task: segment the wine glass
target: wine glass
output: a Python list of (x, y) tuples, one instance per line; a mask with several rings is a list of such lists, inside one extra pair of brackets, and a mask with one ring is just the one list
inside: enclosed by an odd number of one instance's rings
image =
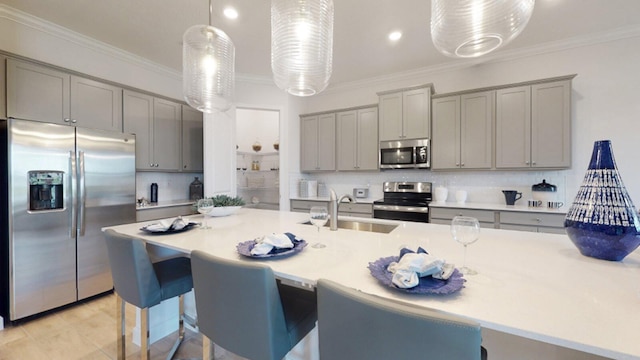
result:
[[(310, 221), (313, 225), (317, 227), (318, 231), (318, 240), (320, 237), (320, 228), (324, 226), (327, 222), (329, 218), (329, 215), (326, 207), (320, 206), (315, 206), (310, 208)], [(314, 244), (313, 243), (312, 247), (317, 248), (323, 248), (327, 246), (322, 243), (318, 242)]]
[(203, 229), (210, 229), (207, 224), (207, 214), (209, 214), (213, 209), (214, 208), (213, 199), (209, 198), (202, 198), (204, 199), (199, 199), (197, 203), (197, 208), (198, 212), (204, 215), (204, 227), (201, 228)]
[(455, 240), (464, 246), (464, 250), (463, 267), (460, 269), (463, 274), (470, 275), (474, 275), (478, 273), (476, 271), (466, 267), (466, 258), (467, 246), (477, 241), (479, 237), (480, 227), (478, 220), (472, 217), (458, 216), (453, 218), (451, 225), (451, 233), (454, 239)]

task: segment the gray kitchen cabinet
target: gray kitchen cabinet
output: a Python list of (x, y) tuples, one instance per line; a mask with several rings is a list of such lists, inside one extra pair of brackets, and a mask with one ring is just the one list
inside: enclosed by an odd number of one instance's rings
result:
[(453, 218), (457, 216), (465, 216), (477, 218), (480, 224), (481, 228), (496, 228), (495, 211), (491, 210), (468, 209), (464, 208), (448, 208), (430, 207), (430, 222), (437, 224), (450, 225)]
[(565, 214), (552, 214), (536, 212), (524, 212), (500, 211), (499, 216), (499, 228), (501, 229), (523, 231), (562, 234), (566, 234), (564, 227)]
[(22, 119), (78, 126), (89, 128), (116, 131), (122, 131), (122, 89), (118, 87), (73, 75), (47, 67), (12, 59), (7, 59), (7, 116)]
[(122, 88), (72, 75), (71, 78), (71, 96), (70, 98), (71, 122), (78, 126), (95, 129), (110, 130), (108, 131), (122, 132), (123, 128), (122, 111)]
[(0, 55), (0, 116), (4, 118), (7, 117), (6, 104), (6, 57)]
[(369, 218), (373, 218), (373, 204), (369, 203), (351, 203), (343, 202), (339, 204), (338, 211), (338, 215), (356, 217)]
[(336, 118), (335, 113), (310, 115), (301, 117), (301, 172), (322, 171), (334, 171), (336, 167), (335, 153), (336, 149)]
[(181, 130), (181, 108), (180, 104), (133, 91), (125, 90), (123, 98), (124, 128), (125, 132), (136, 134), (136, 170), (169, 171), (179, 171), (181, 162), (180, 154)]
[(346, 111), (337, 113), (336, 124), (337, 132), (337, 170), (355, 170), (359, 171), (368, 170), (378, 170), (378, 110), (376, 106)]
[(496, 90), (496, 168), (568, 168), (571, 164), (570, 152), (571, 144), (570, 124), (571, 120), (570, 110), (571, 106), (571, 84), (570, 80), (557, 81)]
[(379, 109), (380, 113), (379, 122), (379, 135), (380, 141), (384, 141), (410, 139), (420, 139), (429, 138), (431, 125), (430, 119), (431, 115), (431, 85), (421, 87), (390, 92), (378, 93), (379, 97)]
[[(371, 203), (351, 203), (343, 202), (339, 204), (338, 211), (338, 215), (356, 217), (373, 218), (373, 209)], [(306, 200), (292, 199), (290, 202), (290, 211), (304, 213), (309, 213), (312, 206), (324, 206), (329, 208), (329, 202), (325, 200)]]
[(329, 205), (329, 201), (317, 200), (305, 200), (292, 199), (290, 202), (290, 211), (292, 212), (309, 213), (311, 207), (316, 206), (325, 206), (328, 210)]
[(203, 172), (203, 113), (187, 105), (182, 105), (182, 170), (186, 171)]
[(494, 91), (481, 92), (438, 98), (433, 100), (433, 110), (432, 169), (436, 170), (467, 169), (490, 169), (493, 165), (493, 135), (494, 113)]

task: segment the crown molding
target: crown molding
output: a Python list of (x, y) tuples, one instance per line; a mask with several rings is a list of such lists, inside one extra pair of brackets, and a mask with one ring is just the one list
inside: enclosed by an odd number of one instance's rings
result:
[(136, 66), (144, 68), (161, 75), (181, 81), (182, 73), (174, 69), (158, 64), (147, 59), (89, 37), (27, 13), (11, 7), (4, 4), (0, 4), (0, 17), (7, 20), (46, 34), (53, 37), (72, 43), (96, 52)]
[(329, 94), (375, 86), (383, 85), (393, 81), (409, 81), (430, 76), (430, 75), (464, 69), (482, 64), (495, 63), (519, 59), (527, 57), (568, 50), (570, 49), (589, 46), (631, 38), (640, 37), (640, 25), (624, 27), (605, 32), (549, 42), (525, 48), (499, 51), (479, 58), (454, 60), (436, 65), (383, 75), (355, 81), (332, 84), (322, 94)]

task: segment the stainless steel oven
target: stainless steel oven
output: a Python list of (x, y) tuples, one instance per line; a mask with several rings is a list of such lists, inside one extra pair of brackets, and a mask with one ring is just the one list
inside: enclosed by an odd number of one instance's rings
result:
[(430, 167), (430, 139), (416, 139), (418, 140), (384, 141), (380, 141), (380, 155), (379, 157), (381, 169), (401, 169), (426, 168)]
[(385, 182), (383, 185), (384, 198), (373, 202), (373, 218), (396, 220), (420, 222), (429, 222), (429, 208), (428, 206), (432, 199), (432, 184), (429, 182)]

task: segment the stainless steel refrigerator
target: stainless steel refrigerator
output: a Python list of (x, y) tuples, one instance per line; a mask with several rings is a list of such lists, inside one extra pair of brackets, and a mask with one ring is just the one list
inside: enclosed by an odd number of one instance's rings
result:
[(2, 235), (1, 257), (2, 315), (12, 321), (75, 302), (113, 289), (106, 248), (101, 230), (104, 226), (135, 222), (135, 135), (108, 132), (46, 123), (10, 119), (0, 121), (2, 166), (2, 214), (0, 228)]

